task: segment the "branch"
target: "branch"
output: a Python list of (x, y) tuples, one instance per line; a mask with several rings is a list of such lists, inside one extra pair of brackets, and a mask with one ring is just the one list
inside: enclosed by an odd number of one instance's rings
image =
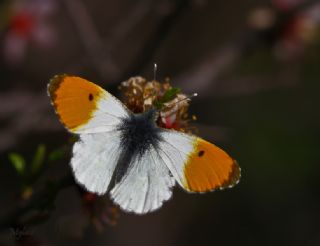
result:
[(82, 0), (61, 0), (70, 17), (73, 22), (78, 34), (80, 39), (84, 46), (85, 50), (98, 74), (104, 79), (110, 74), (119, 72), (111, 58), (106, 51), (104, 46), (103, 41), (95, 27), (93, 21), (83, 3)]
[(123, 81), (135, 75), (139, 74), (144, 67), (150, 62), (155, 53), (162, 44), (174, 26), (177, 22), (179, 18), (187, 8), (191, 0), (177, 0), (173, 10), (166, 16), (161, 20), (160, 24), (156, 27), (154, 32), (145, 43), (142, 49), (139, 53), (143, 55), (137, 57), (132, 63), (131, 67), (130, 67), (120, 76), (114, 81), (119, 84), (119, 81)]
[(202, 61), (194, 67), (186, 70), (186, 72), (177, 76), (177, 77), (172, 80), (175, 81), (175, 85), (182, 88), (188, 93), (197, 92), (201, 94), (201, 96), (210, 96), (219, 82), (218, 77), (226, 71), (241, 58), (253, 52), (258, 47), (263, 44), (269, 47), (273, 45), (279, 38), (282, 32), (284, 25), (298, 13), (307, 9), (320, 2), (317, 0), (311, 0), (305, 2), (290, 10), (291, 11), (277, 13), (275, 24), (268, 29), (260, 30), (249, 29), (244, 33), (242, 33), (232, 41), (223, 46), (217, 51), (215, 50), (209, 53), (209, 55), (202, 59)]

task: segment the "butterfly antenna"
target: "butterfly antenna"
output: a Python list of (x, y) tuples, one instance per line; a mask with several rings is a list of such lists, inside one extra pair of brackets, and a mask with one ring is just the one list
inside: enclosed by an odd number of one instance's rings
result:
[(157, 63), (154, 63), (154, 72), (153, 70), (154, 74), (154, 81), (156, 81), (157, 69)]
[[(173, 106), (178, 104), (179, 103), (183, 101), (187, 101), (185, 100), (189, 101), (194, 97), (198, 96), (198, 93), (194, 93), (191, 95), (187, 95), (187, 97), (177, 101)], [(168, 115), (166, 116), (170, 116), (176, 113), (178, 111), (176, 110), (172, 112)], [(168, 106), (163, 107), (166, 108), (168, 108)]]
[(180, 100), (175, 103), (177, 104), (181, 102), (186, 100), (189, 101), (194, 97), (197, 97), (198, 95), (198, 93), (194, 93), (191, 95), (187, 95), (187, 97)]

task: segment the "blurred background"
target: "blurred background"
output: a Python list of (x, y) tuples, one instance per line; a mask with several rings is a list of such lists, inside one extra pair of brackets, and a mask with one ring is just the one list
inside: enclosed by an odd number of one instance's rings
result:
[[(13, 0), (0, 2), (0, 245), (143, 245), (320, 245), (320, 165), (319, 161), (320, 115), (320, 2), (309, 0), (213, 0), (136, 0), (105, 1), (99, 0)], [(142, 216), (120, 212), (106, 197), (100, 198), (84, 191), (73, 183), (69, 163), (72, 140), (55, 115), (46, 92), (47, 82), (56, 74), (66, 73), (78, 75), (101, 85), (116, 96), (121, 97), (118, 87), (121, 81), (137, 75), (153, 80), (153, 62), (158, 64), (157, 80), (162, 81), (168, 76), (173, 86), (181, 88), (184, 93), (198, 92), (199, 96), (192, 100), (189, 114), (197, 116), (197, 121), (190, 123), (197, 127), (200, 136), (219, 145), (237, 160), (242, 169), (241, 182), (232, 189), (199, 195), (189, 194), (176, 187), (172, 199), (156, 212)]]

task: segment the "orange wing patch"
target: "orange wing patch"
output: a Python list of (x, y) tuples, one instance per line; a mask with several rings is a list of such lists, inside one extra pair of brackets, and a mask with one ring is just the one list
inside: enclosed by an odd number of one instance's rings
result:
[(214, 145), (202, 139), (196, 138), (194, 145), (194, 150), (189, 156), (187, 163), (184, 168), (185, 182), (185, 189), (196, 192), (202, 192), (214, 190), (218, 188), (223, 188), (230, 187), (234, 185), (239, 181), (240, 175), (240, 169), (236, 161), (231, 158), (228, 154), (221, 149)]
[(69, 130), (74, 131), (78, 128), (88, 123), (97, 107), (97, 103), (104, 91), (101, 87), (98, 86), (93, 83), (79, 77), (70, 76), (66, 75), (56, 75), (50, 82), (48, 86), (48, 92), (55, 107), (57, 113), (61, 121)]

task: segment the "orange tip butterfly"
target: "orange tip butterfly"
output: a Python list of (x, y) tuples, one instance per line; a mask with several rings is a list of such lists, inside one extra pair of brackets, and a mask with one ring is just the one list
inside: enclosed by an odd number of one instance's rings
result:
[(143, 214), (153, 211), (161, 207), (164, 201), (168, 200), (172, 194), (172, 189), (176, 182), (186, 191), (200, 193), (233, 186), (238, 183), (240, 176), (240, 169), (236, 161), (229, 156), (226, 152), (214, 145), (196, 136), (172, 130), (164, 129), (157, 126), (155, 122), (157, 113), (155, 109), (139, 114), (134, 114), (123, 104), (109, 93), (97, 85), (82, 78), (68, 75), (56, 75), (48, 85), (48, 93), (60, 120), (69, 131), (79, 135), (79, 141), (74, 144), (71, 165), (76, 180), (90, 192), (101, 194), (109, 193), (113, 201), (126, 211)]

